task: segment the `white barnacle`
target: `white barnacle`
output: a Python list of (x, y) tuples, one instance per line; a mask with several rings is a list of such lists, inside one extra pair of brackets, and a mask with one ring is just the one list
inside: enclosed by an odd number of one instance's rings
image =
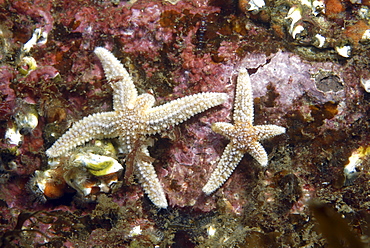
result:
[(37, 43), (41, 44), (45, 44), (47, 41), (47, 34), (46, 32), (41, 30), (41, 28), (36, 28), (34, 31), (32, 36), (31, 39), (24, 44), (21, 51), (22, 53), (26, 53), (30, 52), (31, 48), (37, 44)]
[(336, 46), (335, 49), (338, 54), (343, 57), (347, 58), (351, 56), (351, 49), (352, 49), (350, 45), (345, 45), (341, 46)]
[(364, 88), (366, 92), (370, 93), (370, 78), (364, 79), (366, 78), (361, 78), (360, 82), (361, 82), (362, 87)]
[(13, 127), (7, 129), (5, 133), (5, 138), (9, 144), (12, 144), (18, 146), (23, 139), (23, 135), (20, 132), (18, 128), (14, 125)]
[[(294, 39), (296, 34), (300, 32), (299, 30), (294, 31), (297, 22), (302, 19), (302, 11), (300, 7), (294, 6), (290, 8), (286, 17), (284, 18), (287, 19), (291, 19), (290, 27), (289, 28), (289, 32), (292, 36)], [(294, 33), (295, 35), (293, 35)]]
[(316, 43), (316, 47), (321, 48), (324, 46), (326, 39), (325, 37), (319, 34), (317, 34), (314, 36), (317, 42)]

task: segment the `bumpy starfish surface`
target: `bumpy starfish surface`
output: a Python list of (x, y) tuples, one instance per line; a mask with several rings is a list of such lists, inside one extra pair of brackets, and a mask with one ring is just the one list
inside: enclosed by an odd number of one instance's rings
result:
[[(158, 133), (170, 127), (180, 123), (194, 115), (212, 107), (224, 103), (228, 97), (225, 93), (201, 93), (185, 97), (172, 101), (160, 106), (153, 107), (155, 100), (153, 96), (149, 94), (138, 95), (138, 93), (131, 77), (123, 66), (114, 56), (111, 52), (101, 47), (97, 47), (94, 52), (99, 58), (102, 64), (105, 74), (113, 89), (113, 111), (93, 114), (84, 118), (76, 123), (45, 152), (51, 158), (60, 156), (68, 151), (93, 139), (112, 138), (118, 137), (121, 145), (125, 154), (132, 152), (134, 144), (139, 140), (144, 141), (148, 135)], [(144, 162), (142, 163), (135, 163), (136, 168), (142, 181), (142, 185), (152, 202), (160, 208), (167, 208), (167, 202), (162, 188), (151, 163)], [(146, 147), (141, 147), (142, 153), (147, 153)]]
[(238, 75), (233, 117), (234, 121), (234, 125), (223, 122), (214, 123), (212, 126), (212, 130), (225, 136), (231, 141), (226, 147), (217, 165), (210, 178), (202, 190), (205, 194), (210, 194), (219, 188), (230, 176), (246, 152), (252, 155), (262, 166), (266, 166), (268, 162), (268, 158), (266, 152), (263, 147), (258, 141), (269, 138), (284, 133), (286, 128), (274, 125), (259, 125), (253, 126), (254, 115), (253, 100), (250, 78), (246, 69), (241, 69)]

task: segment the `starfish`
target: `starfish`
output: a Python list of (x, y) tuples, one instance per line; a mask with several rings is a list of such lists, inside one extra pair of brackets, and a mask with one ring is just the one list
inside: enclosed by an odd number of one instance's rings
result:
[[(91, 140), (96, 139), (113, 138), (118, 137), (123, 153), (128, 154), (133, 151), (134, 145), (141, 142), (144, 143), (148, 135), (159, 133), (172, 126), (179, 124), (194, 115), (226, 101), (228, 97), (226, 93), (201, 93), (181, 98), (175, 100), (159, 106), (153, 107), (155, 100), (153, 96), (147, 93), (139, 95), (131, 77), (124, 67), (112, 53), (101, 47), (97, 47), (94, 52), (100, 60), (104, 70), (107, 79), (113, 89), (113, 111), (92, 114), (77, 122), (46, 151), (47, 156), (51, 158), (57, 157), (62, 155), (68, 151)], [(134, 163), (135, 169), (139, 174), (144, 190), (155, 205), (161, 208), (167, 208), (167, 203), (163, 189), (158, 179), (152, 164), (146, 161), (141, 163), (137, 162)], [(140, 152), (149, 155), (146, 147), (141, 147)]]
[(263, 147), (258, 141), (269, 138), (280, 134), (285, 133), (285, 128), (275, 125), (253, 125), (254, 115), (253, 100), (251, 84), (249, 75), (246, 69), (241, 69), (238, 76), (233, 116), (234, 124), (223, 122), (217, 122), (212, 125), (212, 130), (227, 137), (231, 141), (226, 147), (217, 165), (210, 178), (202, 190), (208, 195), (218, 189), (230, 176), (246, 152), (250, 154), (263, 166), (267, 166), (268, 160), (267, 154)]

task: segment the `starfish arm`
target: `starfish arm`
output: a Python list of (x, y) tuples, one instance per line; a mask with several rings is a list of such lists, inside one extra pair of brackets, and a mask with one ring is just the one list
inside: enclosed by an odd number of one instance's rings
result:
[(103, 113), (98, 113), (85, 117), (81, 120), (73, 124), (73, 126), (52, 145), (46, 152), (48, 157), (57, 157), (70, 150), (92, 139), (111, 138), (118, 136), (115, 131), (117, 128), (117, 123), (115, 122), (116, 116), (116, 112), (105, 112)]
[(128, 129), (125, 133), (125, 135), (120, 135), (118, 139), (119, 140), (120, 148), (121, 149), (120, 152), (126, 155), (132, 152), (133, 149), (135, 145), (135, 140), (136, 142), (139, 138), (139, 135), (135, 134), (137, 133), (130, 132)]
[(253, 97), (252, 92), (250, 77), (246, 69), (244, 68), (240, 70), (237, 81), (236, 95), (235, 98), (233, 118), (235, 124), (236, 123), (245, 122), (252, 125), (254, 117)]
[(255, 125), (254, 128), (257, 134), (258, 140), (261, 140), (270, 138), (280, 134), (285, 133), (286, 129), (283, 127), (275, 125)]
[[(149, 198), (157, 207), (162, 208), (167, 208), (168, 204), (165, 195), (164, 191), (161, 185), (153, 166), (150, 162), (142, 160), (138, 160), (140, 161), (135, 161), (135, 170), (137, 171), (138, 177), (140, 181), (145, 193), (147, 194)], [(142, 146), (142, 151), (145, 155), (149, 157), (149, 153), (147, 147), (148, 146)]]
[(110, 82), (114, 92), (113, 97), (113, 105), (115, 110), (120, 110), (126, 107), (132, 107), (136, 100), (138, 94), (132, 79), (128, 72), (118, 60), (111, 52), (106, 49), (102, 47), (96, 47), (94, 51), (100, 60), (104, 70), (107, 80)]
[(267, 166), (268, 162), (268, 157), (266, 152), (262, 145), (259, 142), (255, 141), (256, 142), (252, 142), (249, 144), (249, 148), (247, 152), (258, 161), (260, 165), (264, 167)]
[(135, 103), (135, 107), (141, 116), (145, 115), (146, 111), (149, 109), (151, 109), (155, 102), (155, 99), (153, 95), (145, 93), (138, 96), (137, 100)]
[(211, 128), (212, 128), (213, 131), (222, 135), (228, 138), (229, 140), (233, 136), (234, 130), (234, 125), (230, 124), (232, 123), (220, 122), (215, 122), (217, 123), (213, 123)]
[(244, 154), (244, 152), (240, 150), (236, 149), (232, 143), (229, 143), (225, 149), (218, 164), (216, 168), (212, 173), (210, 178), (202, 190), (205, 194), (209, 195), (223, 185), (223, 184), (230, 176), (242, 158)]
[(204, 111), (210, 108), (223, 103), (227, 100), (228, 96), (224, 93), (200, 93), (194, 95), (183, 97), (170, 102), (163, 105), (152, 108), (147, 111), (145, 118), (150, 131), (148, 134), (156, 133), (169, 127), (169, 126), (176, 125), (188, 119), (192, 116)]

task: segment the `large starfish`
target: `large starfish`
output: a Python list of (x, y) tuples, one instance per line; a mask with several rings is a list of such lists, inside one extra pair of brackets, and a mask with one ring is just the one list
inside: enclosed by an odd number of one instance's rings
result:
[[(133, 149), (135, 144), (139, 141), (145, 144), (146, 136), (157, 133), (180, 123), (194, 115), (212, 107), (224, 103), (227, 98), (227, 94), (223, 93), (201, 93), (185, 97), (172, 101), (160, 106), (153, 107), (155, 100), (153, 96), (149, 94), (138, 95), (138, 93), (131, 77), (123, 66), (114, 56), (111, 52), (101, 47), (97, 47), (94, 52), (99, 58), (102, 64), (105, 74), (113, 89), (113, 111), (93, 114), (84, 118), (76, 123), (49, 148), (45, 153), (50, 157), (57, 157), (78, 146), (93, 139), (112, 138), (118, 137), (121, 145), (125, 154), (129, 154)], [(151, 163), (147, 162), (137, 163), (141, 160), (135, 160), (135, 169), (139, 174), (144, 190), (155, 205), (161, 208), (167, 208), (167, 202), (161, 185), (157, 177), (154, 169)], [(139, 148), (141, 153), (149, 155), (145, 146)]]
[(268, 160), (267, 154), (263, 147), (258, 141), (269, 138), (284, 133), (286, 128), (274, 125), (259, 125), (253, 126), (254, 115), (253, 100), (250, 78), (246, 69), (241, 69), (238, 75), (233, 117), (234, 124), (223, 122), (217, 122), (212, 125), (212, 130), (225, 136), (231, 141), (226, 147), (215, 170), (212, 173), (210, 178), (202, 190), (205, 194), (210, 194), (219, 188), (230, 176), (246, 152), (250, 154), (263, 166), (267, 166)]

